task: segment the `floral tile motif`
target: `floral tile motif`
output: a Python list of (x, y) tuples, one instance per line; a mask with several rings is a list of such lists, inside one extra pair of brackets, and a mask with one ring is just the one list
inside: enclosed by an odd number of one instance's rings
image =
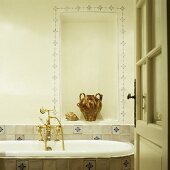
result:
[(0, 125), (0, 135), (5, 133), (5, 126), (4, 125)]
[(15, 140), (21, 141), (19, 140), (25, 140), (25, 136), (23, 135), (15, 135)]
[[(59, 40), (57, 36), (60, 32), (59, 26), (59, 22), (57, 20), (59, 17), (61, 12), (97, 12), (106, 13), (104, 12), (117, 13), (118, 15), (118, 24), (120, 25), (119, 30), (118, 40), (120, 45), (120, 48), (118, 49), (120, 58), (119, 69), (120, 67), (119, 74), (120, 72), (119, 76), (120, 82), (119, 80), (120, 88), (120, 102), (119, 100), (120, 108), (120, 115), (119, 122), (123, 123), (127, 121), (125, 121), (125, 116), (127, 111), (126, 102), (126, 93), (125, 95), (126, 90), (125, 88), (127, 84), (127, 67), (126, 69), (127, 64), (126, 64), (128, 59), (126, 56), (127, 47), (126, 44), (127, 44), (126, 39), (126, 17), (124, 13), (126, 7), (122, 5), (123, 6), (114, 6), (110, 4), (109, 6), (104, 6), (100, 4), (96, 6), (91, 5), (93, 4), (88, 4), (87, 6), (83, 6), (77, 5), (74, 7), (70, 6), (60, 7), (54, 7), (54, 24), (53, 24), (55, 27), (53, 33), (54, 31), (54, 43), (53, 41), (54, 49), (54, 54), (56, 54), (54, 57), (54, 64), (53, 62), (54, 68), (54, 76), (59, 76), (57, 75), (59, 68), (60, 67), (56, 64), (59, 60), (59, 50), (58, 46), (59, 44)], [(57, 91), (55, 91), (53, 96), (54, 100), (53, 101), (54, 105), (60, 105), (59, 104), (59, 95)], [(54, 85), (57, 89), (58, 90), (59, 89), (59, 85), (57, 80), (55, 78), (54, 81)], [(131, 119), (132, 123), (133, 121), (133, 115)], [(55, 107), (58, 108), (57, 106)]]
[(83, 126), (79, 125), (77, 125), (73, 127), (73, 133), (76, 134), (82, 134), (83, 128)]
[(120, 134), (120, 126), (113, 126), (113, 134)]
[(94, 140), (101, 140), (102, 139), (102, 135), (93, 135), (92, 138)]
[(28, 170), (28, 161), (23, 160), (22, 162), (22, 160), (18, 160), (17, 163), (17, 170)]
[(83, 170), (95, 170), (96, 168), (96, 160), (84, 160), (83, 165)]
[(130, 170), (131, 168), (131, 164), (130, 157), (123, 157), (121, 162), (122, 166), (122, 170)]

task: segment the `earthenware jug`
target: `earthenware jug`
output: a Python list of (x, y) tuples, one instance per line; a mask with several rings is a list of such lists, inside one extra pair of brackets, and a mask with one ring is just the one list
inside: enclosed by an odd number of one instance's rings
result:
[(76, 105), (81, 109), (79, 110), (83, 113), (85, 120), (90, 121), (95, 121), (98, 114), (101, 110), (102, 106), (102, 99), (103, 95), (102, 95), (99, 93), (98, 93), (95, 95), (86, 95), (83, 93), (82, 92), (79, 96), (79, 100), (80, 100), (78, 104)]

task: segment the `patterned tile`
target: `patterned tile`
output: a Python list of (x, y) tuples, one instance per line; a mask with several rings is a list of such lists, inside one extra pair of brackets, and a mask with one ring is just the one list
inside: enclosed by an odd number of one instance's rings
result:
[(130, 170), (131, 168), (131, 164), (130, 157), (123, 157), (121, 162), (122, 166), (122, 170)]
[(102, 135), (93, 135), (92, 138), (94, 140), (101, 140), (102, 139)]
[(82, 134), (83, 132), (82, 133), (83, 129), (83, 126), (79, 125), (77, 125), (73, 127), (73, 133), (76, 134)]
[(5, 126), (4, 125), (0, 125), (0, 135), (5, 133)]
[(114, 124), (113, 129), (113, 134), (120, 134), (120, 126), (115, 126)]
[(28, 161), (22, 160), (18, 160), (17, 163), (17, 170), (28, 170), (29, 169), (28, 165)]
[(25, 136), (23, 135), (15, 135), (15, 140), (21, 141), (19, 140), (25, 140)]
[(83, 165), (83, 170), (96, 170), (96, 160), (84, 160)]

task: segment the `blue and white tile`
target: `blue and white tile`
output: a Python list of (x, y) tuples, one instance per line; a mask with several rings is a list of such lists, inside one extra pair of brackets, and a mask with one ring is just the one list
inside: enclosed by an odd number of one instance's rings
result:
[(25, 136), (23, 135), (15, 135), (15, 140), (22, 141), (20, 140), (25, 140)]
[(113, 127), (112, 125), (112, 130), (113, 134), (120, 134), (121, 127), (118, 125), (114, 125)]
[(131, 164), (130, 157), (123, 157), (121, 162), (122, 170), (130, 170), (131, 168)]
[(77, 125), (73, 126), (73, 133), (76, 134), (82, 134), (83, 132), (83, 126), (81, 125)]
[(96, 160), (84, 160), (83, 163), (83, 170), (96, 170)]
[(94, 140), (102, 140), (102, 135), (93, 135), (92, 138)]
[(5, 133), (5, 126), (4, 125), (0, 125), (0, 135), (6, 134)]
[(17, 163), (17, 170), (28, 170), (29, 169), (28, 165), (28, 161), (22, 160), (18, 160)]

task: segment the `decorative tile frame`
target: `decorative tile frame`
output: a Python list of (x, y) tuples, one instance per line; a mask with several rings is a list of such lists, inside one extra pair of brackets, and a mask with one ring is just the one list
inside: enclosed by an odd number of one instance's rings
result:
[[(126, 31), (125, 26), (125, 22), (126, 20), (124, 14), (125, 8), (124, 6), (116, 7), (112, 5), (106, 6), (99, 5), (97, 6), (93, 6), (89, 4), (89, 5), (85, 6), (81, 6), (77, 5), (78, 6), (55, 7), (53, 8), (54, 12), (53, 27), (54, 27), (53, 32), (54, 36), (53, 43), (53, 91), (53, 97), (52, 101), (55, 108), (56, 108), (56, 112), (55, 114), (60, 111), (60, 88), (59, 81), (60, 73), (59, 63), (60, 59), (60, 39), (59, 41), (60, 33), (60, 14), (64, 12), (78, 12), (76, 13), (83, 12), (88, 12), (109, 13), (117, 13), (118, 17), (118, 28), (119, 32), (118, 41), (118, 52), (119, 60), (118, 58), (119, 66), (119, 71), (118, 69), (119, 75), (118, 74), (119, 80), (118, 79), (119, 86), (119, 113), (118, 122), (123, 122), (124, 124), (124, 119), (126, 114), (125, 109), (125, 101), (126, 103), (125, 96), (125, 91), (126, 67), (125, 61), (126, 53), (126, 46), (125, 35)], [(60, 118), (61, 120), (61, 116), (60, 114)]]
[[(64, 139), (66, 140), (70, 140), (74, 139), (75, 140), (114, 140), (128, 142), (134, 143), (134, 126), (128, 125), (93, 125), (95, 126), (87, 125), (63, 125), (64, 135)], [(30, 128), (35, 130), (30, 131), (28, 135), (27, 125), (19, 125), (15, 126), (11, 125), (5, 125), (5, 131), (4, 133), (0, 135), (0, 141), (5, 140), (19, 140), (17, 141), (24, 140), (39, 140), (42, 138), (41, 137), (37, 130), (37, 126)], [(18, 132), (18, 126), (23, 129), (22, 133), (20, 135)], [(54, 138), (54, 134), (52, 131), (52, 141)], [(11, 132), (9, 131), (13, 129)]]
[(86, 170), (116, 170), (134, 170), (134, 167), (133, 162), (134, 156), (132, 155), (126, 157), (98, 158), (54, 158), (43, 159), (27, 158), (23, 159), (19, 158), (13, 158), (1, 159), (1, 164), (0, 168), (4, 170), (5, 169), (12, 170), (34, 170), (54, 170), (52, 169), (59, 170)]

